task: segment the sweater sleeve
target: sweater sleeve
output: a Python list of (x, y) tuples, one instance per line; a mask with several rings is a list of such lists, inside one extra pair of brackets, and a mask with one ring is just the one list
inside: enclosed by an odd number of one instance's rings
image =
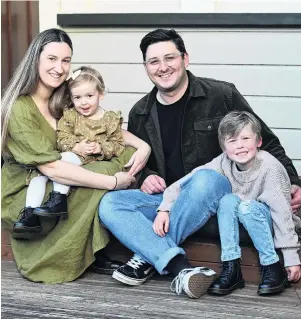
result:
[(193, 175), (198, 171), (202, 169), (209, 169), (214, 170), (220, 173), (222, 173), (222, 162), (226, 155), (222, 154), (221, 154), (210, 162), (204, 165), (197, 167), (194, 169), (188, 174), (168, 187), (164, 192), (163, 195), (163, 199), (160, 205), (157, 210), (158, 211), (168, 211), (170, 212), (173, 205), (179, 196), (182, 187), (189, 182)]
[(300, 264), (300, 259), (298, 255), (298, 251), (300, 247), (300, 243), (298, 243), (298, 236), (295, 230), (295, 227), (292, 216), (292, 211), (290, 205), (290, 183), (288, 175), (282, 166), (274, 166), (270, 167), (270, 168), (265, 177), (262, 194), (259, 196), (258, 200), (267, 204), (270, 208), (271, 215), (273, 222), (275, 248), (281, 249), (284, 259), (285, 266), (292, 266)]

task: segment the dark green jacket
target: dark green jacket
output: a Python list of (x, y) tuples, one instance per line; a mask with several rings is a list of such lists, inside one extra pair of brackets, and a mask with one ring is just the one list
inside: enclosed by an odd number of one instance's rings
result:
[[(222, 152), (219, 146), (217, 129), (220, 121), (227, 113), (233, 110), (246, 111), (250, 112), (258, 118), (262, 126), (263, 149), (275, 156), (286, 168), (292, 184), (301, 185), (299, 178), (291, 160), (286, 156), (285, 152), (278, 139), (267, 126), (252, 110), (245, 99), (238, 91), (232, 83), (206, 78), (195, 77), (191, 72), (187, 71), (189, 76), (190, 90), (183, 117), (182, 126), (178, 128), (182, 131), (182, 156), (185, 174), (189, 173), (193, 169), (210, 161)], [(130, 112), (129, 117), (128, 130), (148, 143), (152, 147), (152, 152), (147, 165), (140, 179), (140, 185), (145, 178), (151, 174), (156, 174), (165, 179), (166, 175), (165, 160), (163, 151), (156, 105), (156, 97), (157, 89), (155, 86), (152, 91), (135, 104)]]

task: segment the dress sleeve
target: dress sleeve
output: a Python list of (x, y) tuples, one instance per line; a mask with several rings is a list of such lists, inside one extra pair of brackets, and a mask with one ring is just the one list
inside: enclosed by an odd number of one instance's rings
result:
[(64, 112), (63, 117), (59, 120), (58, 124), (57, 135), (57, 144), (58, 150), (65, 152), (66, 151), (72, 151), (72, 150), (77, 142), (78, 144), (80, 141), (78, 137), (74, 135), (75, 114), (73, 110), (71, 109), (65, 109)]
[(60, 154), (55, 148), (55, 136), (53, 141), (44, 133), (43, 126), (37, 114), (38, 110), (33, 108), (30, 104), (25, 101), (17, 101), (13, 106), (8, 125), (8, 134), (6, 147), (8, 151), (18, 163), (30, 166), (35, 166), (58, 160), (62, 157)]
[(108, 111), (105, 115), (104, 119), (106, 127), (106, 140), (102, 141), (101, 146), (103, 151), (104, 157), (106, 160), (110, 159), (114, 156), (118, 156), (124, 151), (125, 145), (122, 135), (122, 131), (121, 126), (123, 122), (123, 119), (120, 111), (116, 113), (112, 111)]

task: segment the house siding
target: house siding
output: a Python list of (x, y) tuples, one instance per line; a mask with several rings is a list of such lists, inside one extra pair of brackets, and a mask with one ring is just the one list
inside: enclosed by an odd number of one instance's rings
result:
[[(282, 29), (278, 28), (198, 28), (178, 28), (174, 26), (184, 39), (190, 58), (189, 70), (198, 76), (209, 77), (232, 82), (244, 96), (254, 110), (269, 126), (279, 138), (289, 157), (292, 158), (299, 174), (301, 177), (301, 91), (300, 87), (301, 79), (301, 28)], [(155, 24), (153, 28), (128, 28), (124, 27), (116, 28), (66, 28), (74, 44), (73, 68), (83, 65), (89, 65), (100, 71), (103, 76), (108, 92), (103, 101), (104, 109), (122, 110), (126, 126), (129, 112), (134, 103), (138, 100), (152, 88), (152, 84), (146, 75), (142, 62), (142, 57), (139, 47), (142, 37), (148, 32), (156, 28)], [(56, 13), (139, 12), (146, 12), (150, 7), (154, 8), (152, 12), (176, 12), (180, 13), (189, 12), (230, 12), (239, 12), (239, 1), (205, 1), (202, 9), (196, 5), (196, 1), (189, 0), (161, 1), (149, 0), (142, 3), (135, 0), (129, 1), (82, 1), (77, 7), (66, 0), (58, 1)], [(269, 1), (261, 1), (261, 5), (254, 6), (254, 1), (245, 1), (242, 7), (249, 12), (301, 12), (300, 1), (274, 1), (274, 10)], [(44, 20), (43, 27), (53, 27)], [(39, 14), (45, 14), (42, 7)]]

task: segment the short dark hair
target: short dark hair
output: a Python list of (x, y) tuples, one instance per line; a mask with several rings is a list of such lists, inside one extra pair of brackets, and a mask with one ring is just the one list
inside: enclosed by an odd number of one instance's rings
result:
[(142, 50), (143, 59), (145, 62), (147, 48), (152, 44), (154, 44), (160, 42), (170, 41), (174, 43), (177, 49), (182, 53), (187, 53), (184, 42), (180, 35), (173, 29), (167, 30), (169, 29), (157, 29), (153, 31), (152, 31), (145, 35), (141, 41), (140, 46), (141, 52)]

